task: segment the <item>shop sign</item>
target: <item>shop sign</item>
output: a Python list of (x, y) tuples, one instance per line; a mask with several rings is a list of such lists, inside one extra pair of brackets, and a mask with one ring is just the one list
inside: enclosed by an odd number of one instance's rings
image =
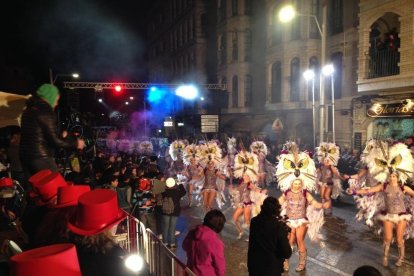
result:
[(408, 103), (403, 102), (401, 103), (376, 103), (371, 106), (367, 111), (367, 115), (370, 117), (394, 117), (409, 116), (413, 116), (414, 114), (414, 106), (413, 102), (409, 101), (408, 102)]

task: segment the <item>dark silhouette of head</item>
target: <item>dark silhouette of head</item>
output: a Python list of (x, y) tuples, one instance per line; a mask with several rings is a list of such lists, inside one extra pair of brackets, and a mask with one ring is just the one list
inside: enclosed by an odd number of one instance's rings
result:
[(221, 211), (214, 209), (212, 210), (211, 210), (205, 215), (203, 225), (207, 226), (213, 230), (217, 233), (220, 233), (224, 227), (224, 225), (226, 221), (226, 219), (224, 215)]

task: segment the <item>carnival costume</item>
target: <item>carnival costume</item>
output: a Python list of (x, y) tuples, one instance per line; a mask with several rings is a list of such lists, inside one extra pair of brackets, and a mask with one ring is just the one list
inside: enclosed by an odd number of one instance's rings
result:
[[(368, 203), (371, 205), (359, 204), (360, 211), (357, 215), (358, 219), (365, 218), (367, 225), (373, 228), (378, 234), (383, 231), (389, 235), (384, 235), (384, 248), (383, 265), (388, 267), (388, 257), (390, 245), (393, 240), (387, 240), (386, 237), (392, 235), (393, 226), (389, 227), (389, 222), (399, 226), (401, 221), (406, 221), (405, 229), (400, 229), (405, 232), (398, 232), (398, 226), (396, 238), (398, 246), (399, 256), (395, 266), (401, 266), (404, 260), (405, 250), (404, 239), (406, 239), (414, 237), (414, 225), (413, 221), (414, 213), (414, 191), (403, 183), (413, 176), (414, 168), (414, 161), (409, 149), (402, 143), (391, 145), (377, 141), (376, 145), (365, 158), (370, 173), (380, 184), (376, 186), (352, 191), (354, 195), (367, 195), (363, 197), (372, 197), (374, 193), (374, 199)], [(364, 212), (368, 215), (362, 216)], [(405, 227), (403, 223), (401, 227)], [(395, 181), (392, 177), (395, 177)]]
[(182, 174), (183, 170), (184, 170), (183, 151), (186, 146), (189, 143), (185, 140), (176, 140), (170, 144), (169, 149), (169, 154), (172, 160), (169, 169), (168, 174), (169, 172), (169, 176), (175, 178), (178, 174)]
[[(335, 172), (340, 156), (340, 151), (338, 146), (333, 143), (329, 143), (323, 142), (316, 148), (317, 152), (317, 158), (320, 165), (321, 165), (318, 170), (318, 184), (322, 187), (328, 187), (332, 189), (331, 198), (335, 199), (341, 194), (343, 190), (341, 184), (341, 180), (337, 177), (335, 177)], [(325, 158), (329, 160), (329, 166), (323, 166)]]
[[(183, 156), (184, 160), (184, 164), (186, 165), (185, 174), (188, 180), (187, 182), (188, 190), (189, 205), (191, 208), (193, 201), (193, 187), (199, 194), (204, 184), (205, 180), (202, 167), (199, 163), (201, 156), (200, 150), (200, 146), (195, 144), (190, 144), (185, 147)], [(194, 162), (191, 161), (194, 160)]]
[(256, 154), (259, 162), (259, 165), (257, 173), (258, 175), (258, 185), (264, 188), (267, 184), (268, 183), (272, 182), (272, 177), (273, 177), (275, 173), (275, 169), (273, 165), (268, 161), (267, 162), (266, 157), (268, 154), (268, 149), (266, 145), (263, 141), (255, 141), (250, 145), (250, 149), (252, 153)]
[(139, 152), (141, 155), (145, 155), (148, 156), (152, 155), (154, 150), (153, 147), (152, 143), (149, 141), (141, 141), (139, 145)]
[[(285, 152), (280, 155), (280, 159), (276, 171), (276, 177), (278, 182), (278, 186), (283, 193), (279, 200), (282, 205), (282, 210), (281, 215), (287, 215), (287, 223), (292, 229), (292, 235), (296, 234), (296, 229), (303, 229), (302, 225), (306, 224), (309, 237), (312, 241), (320, 241), (321, 237), (319, 233), (321, 227), (324, 223), (323, 211), (317, 209), (324, 207), (329, 206), (329, 202), (323, 205), (314, 200), (311, 193), (316, 187), (315, 181), (316, 177), (316, 169), (315, 164), (311, 157), (306, 152), (300, 152), (293, 146), (288, 153)], [(294, 236), (290, 238), (291, 247), (296, 239), (298, 246), (303, 244), (302, 248), (299, 248), (299, 265), (296, 271), (300, 271), (305, 270), (306, 262), (306, 248), (303, 240), (299, 240)], [(302, 186), (300, 191), (292, 191), (293, 183), (299, 180)], [(287, 259), (284, 265), (285, 272), (289, 270), (289, 265)]]

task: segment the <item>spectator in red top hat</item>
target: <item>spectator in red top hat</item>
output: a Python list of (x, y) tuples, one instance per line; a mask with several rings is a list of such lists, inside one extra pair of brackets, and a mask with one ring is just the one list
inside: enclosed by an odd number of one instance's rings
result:
[(72, 244), (56, 244), (25, 251), (10, 258), (11, 276), (25, 276), (29, 275), (34, 276), (82, 276), (80, 269), (75, 246)]

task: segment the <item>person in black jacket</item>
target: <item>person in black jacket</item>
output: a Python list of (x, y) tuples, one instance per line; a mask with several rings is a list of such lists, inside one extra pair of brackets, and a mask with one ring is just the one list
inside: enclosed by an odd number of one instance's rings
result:
[(26, 108), (22, 114), (21, 125), (21, 137), (19, 153), (22, 164), (26, 172), (31, 175), (44, 169), (49, 169), (56, 173), (58, 169), (54, 159), (54, 153), (57, 148), (75, 148), (82, 149), (86, 145), (82, 139), (73, 140), (67, 139), (63, 139), (58, 133), (56, 117), (54, 111), (59, 99), (59, 92), (56, 86), (49, 84), (44, 84), (36, 91), (36, 95), (27, 101)]
[(248, 270), (250, 276), (261, 275), (259, 276), (273, 275), (271, 276), (280, 275), (283, 271), (283, 265), (284, 259), (290, 258), (292, 251), (288, 239), (289, 227), (279, 218), (281, 206), (276, 198), (269, 196), (264, 200), (260, 214), (251, 220), (248, 253)]
[(186, 191), (183, 184), (176, 185), (176, 181), (172, 178), (168, 178), (166, 181), (166, 189), (161, 195), (160, 199), (162, 202), (162, 230), (163, 242), (172, 248), (176, 248), (175, 233), (176, 229), (176, 225), (178, 217), (181, 211), (180, 200), (186, 193)]

